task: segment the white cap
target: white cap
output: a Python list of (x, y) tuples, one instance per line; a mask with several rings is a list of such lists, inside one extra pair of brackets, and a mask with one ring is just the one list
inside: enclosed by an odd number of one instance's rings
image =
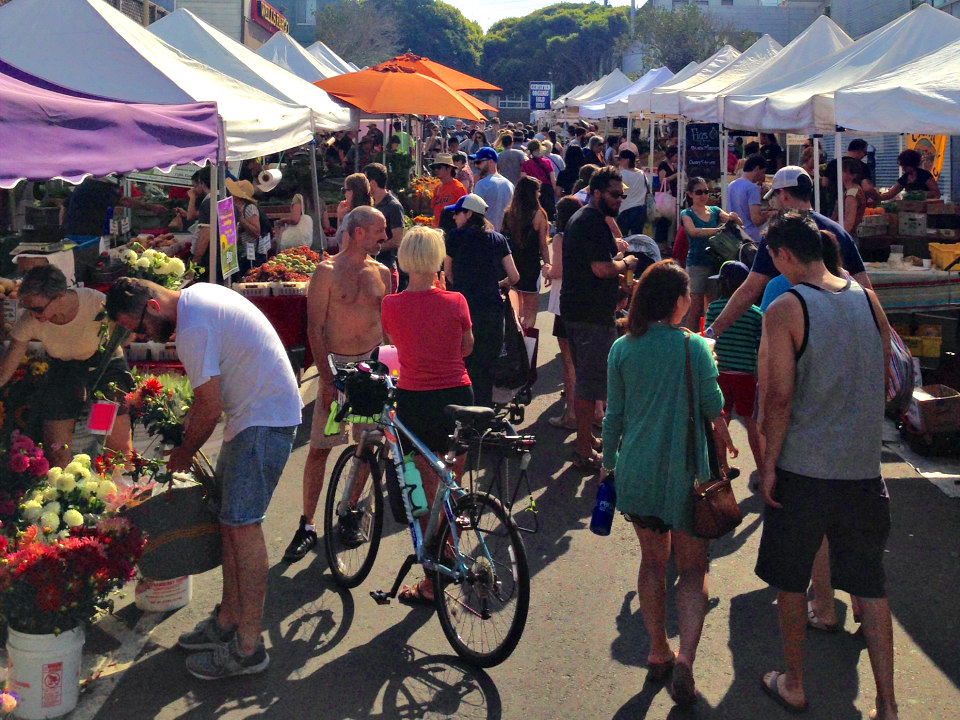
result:
[(813, 185), (812, 180), (808, 174), (802, 167), (796, 166), (785, 166), (776, 172), (772, 182), (771, 189), (765, 194), (764, 199), (769, 200), (776, 190), (785, 188), (796, 187), (802, 187), (806, 185), (807, 189), (812, 189)]

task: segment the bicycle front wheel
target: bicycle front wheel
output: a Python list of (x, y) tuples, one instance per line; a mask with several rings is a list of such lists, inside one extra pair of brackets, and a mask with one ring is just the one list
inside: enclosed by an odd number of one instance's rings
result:
[(327, 490), (324, 512), (324, 543), (329, 567), (337, 584), (345, 588), (352, 588), (362, 583), (371, 570), (381, 541), (383, 522), (383, 498), (379, 464), (369, 450), (355, 463), (356, 445), (351, 445), (340, 455), (333, 469)]
[[(431, 573), (439, 621), (448, 640), (459, 655), (479, 667), (492, 667), (504, 661), (515, 649), (523, 632), (529, 607), (530, 577), (521, 536), (515, 524), (495, 497), (482, 493), (469, 493), (456, 500), (454, 511), (459, 543), (458, 551), (467, 567), (466, 578), (461, 582), (455, 582), (439, 573)], [(449, 567), (453, 564), (454, 545), (450, 525), (445, 525), (441, 533), (437, 562)]]

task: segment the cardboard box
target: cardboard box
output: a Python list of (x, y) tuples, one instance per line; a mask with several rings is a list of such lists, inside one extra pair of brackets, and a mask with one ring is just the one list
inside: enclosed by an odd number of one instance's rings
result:
[(914, 389), (911, 405), (907, 412), (908, 419), (919, 431), (927, 433), (935, 433), (950, 432), (960, 430), (960, 393), (955, 389), (942, 385), (929, 385)]

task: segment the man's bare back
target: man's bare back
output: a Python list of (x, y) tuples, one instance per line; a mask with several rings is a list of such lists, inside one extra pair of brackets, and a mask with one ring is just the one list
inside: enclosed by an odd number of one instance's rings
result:
[(340, 253), (319, 264), (308, 289), (308, 329), (317, 361), (322, 358), (316, 352), (356, 355), (369, 351), (381, 343), (383, 338), (380, 316), (381, 301), (390, 289), (390, 274), (387, 268), (366, 255), (361, 263), (348, 253)]

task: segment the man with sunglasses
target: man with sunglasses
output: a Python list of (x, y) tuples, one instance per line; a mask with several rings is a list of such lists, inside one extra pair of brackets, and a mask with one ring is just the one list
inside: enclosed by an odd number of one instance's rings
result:
[(592, 428), (596, 403), (606, 399), (607, 356), (616, 337), (615, 312), (619, 297), (619, 275), (637, 266), (637, 257), (633, 255), (624, 256), (619, 250), (607, 219), (616, 217), (625, 195), (620, 171), (612, 167), (603, 167), (592, 176), (589, 186), (589, 203), (574, 214), (565, 229), (562, 252), (562, 283), (560, 297), (560, 313), (567, 331), (576, 374), (574, 406), (577, 420), (577, 433), (574, 464), (582, 469), (600, 471), (600, 461)]
[(493, 224), (495, 231), (500, 232), (504, 213), (512, 198), (514, 190), (514, 184), (498, 172), (498, 153), (491, 147), (482, 147), (474, 154), (469, 155), (469, 159), (473, 162), (477, 170), (479, 178), (474, 186), (474, 193), (482, 198), (487, 205), (485, 217)]

